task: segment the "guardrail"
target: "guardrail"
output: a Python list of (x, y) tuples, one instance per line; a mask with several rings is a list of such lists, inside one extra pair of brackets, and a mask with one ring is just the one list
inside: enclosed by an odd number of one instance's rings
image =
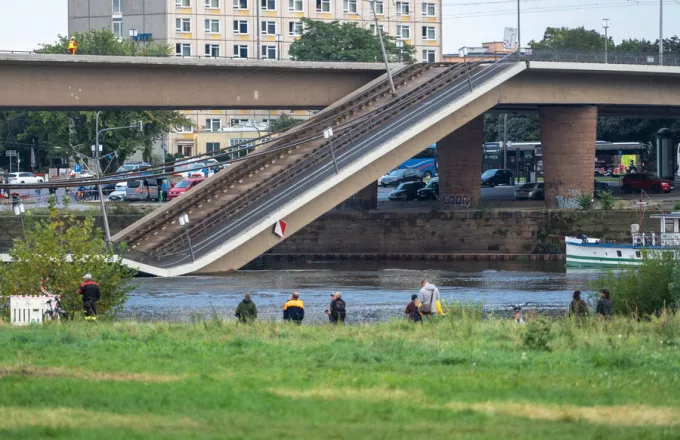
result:
[[(197, 255), (212, 249), (230, 237), (247, 231), (256, 220), (279, 208), (335, 173), (336, 166), (341, 169), (353, 162), (371, 150), (377, 141), (389, 139), (408, 129), (410, 123), (464, 96), (515, 63), (518, 58), (512, 53), (495, 63), (479, 69), (471, 74), (468, 80), (460, 69), (456, 69), (457, 75), (453, 83), (441, 85), (441, 93), (425, 95), (426, 102), (420, 106), (401, 106), (393, 105), (386, 110), (402, 117), (382, 118), (372, 117), (358, 126), (353, 127), (334, 139), (335, 159), (331, 153), (330, 144), (325, 145), (313, 154), (286, 170), (288, 178), (280, 181), (275, 187), (266, 189), (269, 197), (263, 197), (251, 204), (246, 200), (244, 204), (248, 207), (238, 218), (228, 219), (228, 224), (222, 225), (215, 231), (204, 231), (206, 238), (194, 244), (193, 249)], [(161, 267), (170, 267), (182, 263), (191, 257), (188, 249), (176, 253), (160, 255), (131, 251), (128, 258)], [(293, 168), (299, 168), (306, 172), (294, 181), (289, 177)], [(435, 86), (431, 81), (418, 88), (422, 92), (432, 91)], [(374, 133), (376, 121), (381, 122), (388, 121), (387, 125)]]

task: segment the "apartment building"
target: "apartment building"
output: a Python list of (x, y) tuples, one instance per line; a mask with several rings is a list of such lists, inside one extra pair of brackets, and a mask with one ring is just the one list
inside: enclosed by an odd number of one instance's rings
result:
[[(69, 32), (83, 32), (92, 29), (110, 28), (120, 38), (129, 38), (133, 29), (139, 45), (151, 40), (172, 45), (177, 57), (223, 57), (266, 60), (287, 59), (290, 45), (304, 33), (301, 17), (327, 21), (352, 21), (376, 32), (370, 4), (367, 0), (68, 0), (68, 14)], [(395, 1), (375, 0), (375, 7), (379, 25), (383, 31), (415, 47), (418, 61), (433, 62), (442, 60), (442, 0), (411, 0)], [(284, 112), (303, 120), (311, 115), (306, 111), (216, 111), (184, 111), (194, 125), (180, 128), (169, 136), (168, 152), (194, 155), (198, 149), (193, 139), (196, 132), (215, 132), (223, 128), (256, 123), (266, 123)]]

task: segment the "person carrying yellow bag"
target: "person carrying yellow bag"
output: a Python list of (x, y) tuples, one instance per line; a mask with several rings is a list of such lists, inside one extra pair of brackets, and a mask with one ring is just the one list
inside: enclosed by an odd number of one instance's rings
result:
[(424, 319), (425, 318), (430, 319), (439, 312), (443, 315), (443, 311), (441, 310), (440, 295), (439, 291), (435, 285), (429, 283), (428, 279), (423, 279), (421, 283), (421, 288), (419, 296), (421, 304), (419, 310)]

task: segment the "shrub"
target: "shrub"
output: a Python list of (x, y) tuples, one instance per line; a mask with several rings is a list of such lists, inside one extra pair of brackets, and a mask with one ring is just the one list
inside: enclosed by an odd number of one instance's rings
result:
[(588, 210), (592, 208), (593, 204), (593, 199), (592, 194), (585, 192), (580, 192), (578, 196), (576, 197), (576, 201), (579, 207), (584, 210)]
[(552, 324), (550, 321), (544, 318), (539, 318), (529, 322), (526, 327), (526, 331), (523, 335), (523, 345), (528, 348), (535, 350), (550, 351), (549, 343), (552, 338), (551, 332)]
[[(62, 304), (71, 314), (82, 309), (81, 300), (77, 292), (84, 273), (91, 273), (100, 286), (102, 298), (98, 303), (98, 311), (102, 314), (114, 314), (121, 309), (127, 298), (127, 294), (133, 287), (129, 282), (136, 272), (122, 265), (122, 258), (117, 258), (111, 249), (107, 247), (103, 239), (101, 230), (94, 226), (94, 219), (91, 215), (82, 220), (69, 215), (60, 215), (58, 210), (51, 206), (49, 219), (35, 220), (29, 212), (26, 217), (25, 240), (15, 239), (9, 254), (13, 263), (0, 267), (0, 295), (39, 294), (41, 284), (52, 294), (63, 295)], [(119, 256), (125, 252), (125, 248), (119, 248)]]
[(608, 211), (613, 209), (615, 205), (617, 200), (611, 191), (598, 191), (597, 193), (600, 205), (602, 209)]
[(676, 211), (680, 210), (680, 201), (676, 201), (673, 206), (673, 210)]
[(647, 316), (659, 313), (664, 309), (677, 307), (680, 299), (680, 265), (673, 257), (671, 252), (651, 254), (645, 253), (644, 258), (642, 265), (617, 271), (607, 270), (597, 279), (591, 283), (591, 287), (598, 291), (602, 288), (606, 288), (611, 292), (615, 313), (631, 316)]

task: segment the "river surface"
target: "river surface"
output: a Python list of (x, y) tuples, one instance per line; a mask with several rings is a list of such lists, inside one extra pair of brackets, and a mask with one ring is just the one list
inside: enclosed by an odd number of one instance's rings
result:
[(514, 304), (529, 302), (538, 309), (558, 312), (566, 309), (574, 290), (588, 291), (588, 282), (598, 276), (599, 271), (566, 271), (562, 262), (337, 262), (306, 264), (279, 263), (267, 270), (249, 270), (218, 276), (198, 276), (171, 278), (140, 278), (134, 281), (137, 285), (125, 307), (122, 318), (135, 319), (144, 321), (153, 320), (188, 321), (213, 317), (232, 318), (234, 310), (245, 292), (250, 292), (258, 308), (260, 319), (281, 320), (281, 308), (293, 290), (299, 290), (306, 309), (305, 322), (324, 322), (328, 319), (324, 313), (330, 302), (329, 295), (335, 291), (341, 291), (347, 304), (347, 321), (356, 323), (382, 321), (401, 316), (412, 294), (418, 292), (421, 280), (426, 277), (439, 288), (443, 300), (480, 303), (488, 311), (502, 311)]

